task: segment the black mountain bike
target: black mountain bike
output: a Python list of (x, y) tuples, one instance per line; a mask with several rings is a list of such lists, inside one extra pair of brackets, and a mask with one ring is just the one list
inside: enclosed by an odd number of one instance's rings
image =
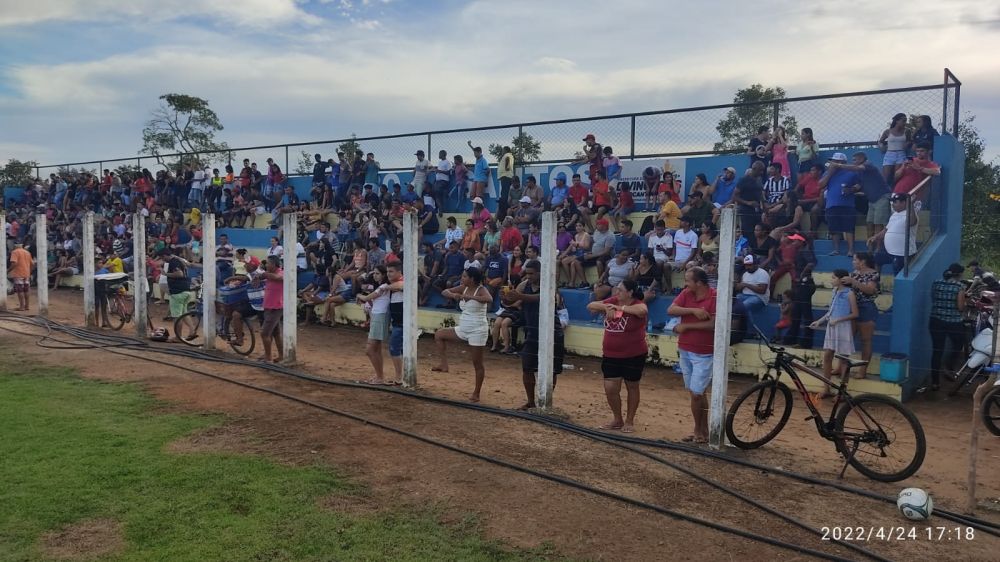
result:
[[(742, 449), (758, 448), (775, 438), (788, 421), (792, 411), (792, 392), (779, 378), (784, 374), (790, 378), (801, 395), (810, 414), (806, 420), (813, 420), (820, 436), (833, 442), (837, 450), (846, 460), (840, 474), (841, 478), (849, 465), (868, 478), (885, 482), (900, 481), (913, 475), (920, 467), (927, 451), (924, 432), (916, 416), (899, 401), (882, 395), (864, 394), (853, 396), (847, 391), (850, 371), (867, 362), (854, 360), (847, 356), (836, 355), (849, 364), (848, 374), (838, 385), (808, 366), (803, 358), (790, 354), (783, 347), (766, 343), (776, 356), (763, 378), (740, 395), (730, 407), (726, 420), (726, 434), (731, 443)], [(811, 399), (798, 374), (803, 372), (835, 388), (836, 396), (829, 418), (825, 419)], [(758, 330), (763, 342), (768, 341)]]

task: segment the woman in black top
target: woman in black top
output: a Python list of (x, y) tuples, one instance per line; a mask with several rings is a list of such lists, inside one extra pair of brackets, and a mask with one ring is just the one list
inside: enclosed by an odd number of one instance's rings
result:
[(632, 271), (631, 277), (643, 292), (644, 296), (643, 302), (648, 303), (655, 299), (659, 288), (659, 280), (661, 276), (660, 268), (656, 262), (652, 251), (646, 251), (640, 257), (638, 266)]
[(750, 251), (754, 255), (759, 266), (764, 269), (772, 269), (775, 262), (775, 251), (778, 244), (776, 240), (770, 236), (768, 229), (763, 223), (757, 223), (752, 234), (744, 233), (748, 240)]

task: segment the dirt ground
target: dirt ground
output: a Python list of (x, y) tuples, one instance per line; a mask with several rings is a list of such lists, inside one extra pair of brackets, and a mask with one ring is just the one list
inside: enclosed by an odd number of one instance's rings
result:
[[(439, 508), (445, 521), (477, 515), (487, 536), (521, 548), (548, 545), (559, 555), (596, 560), (796, 560), (808, 557), (588, 494), (277, 398), (182, 371), (96, 350), (52, 351), (33, 346), (36, 336), (1, 332), (0, 338), (34, 361), (77, 367), (85, 377), (142, 382), (157, 396), (180, 410), (228, 414), (230, 421), (224, 428), (196, 435), (170, 446), (173, 452), (220, 450), (259, 453), (293, 464), (323, 462), (352, 477), (367, 490), (354, 501), (341, 498), (320, 501), (333, 509), (368, 511), (432, 505)], [(825, 541), (669, 468), (629, 452), (535, 424), (386, 394), (278, 378), (258, 369), (191, 361), (189, 366), (267, 386), (508, 461), (543, 470), (701, 518), (854, 559), (863, 556)], [(917, 540), (870, 541), (861, 545), (891, 559), (996, 560), (1000, 540), (980, 533), (971, 541), (927, 539), (926, 527), (955, 525), (939, 518), (914, 525), (900, 516), (894, 506), (685, 453), (654, 450), (658, 454), (734, 488), (813, 527), (916, 527)], [(968, 397), (952, 400), (921, 398), (911, 403), (927, 434), (928, 454), (921, 470), (907, 481), (893, 484), (874, 483), (849, 468), (844, 483), (893, 496), (907, 485), (928, 489), (938, 506), (958, 511), (964, 506), (970, 401)], [(820, 439), (798, 403), (786, 428), (776, 440), (757, 451), (728, 453), (760, 463), (833, 480), (843, 464), (830, 443)], [(357, 380), (369, 377), (370, 367), (363, 353), (365, 334), (356, 328), (315, 326), (299, 331), (298, 369), (329, 378)], [(647, 368), (635, 435), (676, 441), (690, 433), (690, 411), (680, 377), (667, 369)], [(575, 423), (594, 427), (608, 420), (597, 359), (569, 357), (575, 369), (561, 376), (554, 397), (557, 409)], [(451, 374), (432, 373), (433, 342), (421, 338), (418, 380), (423, 392), (463, 400), (472, 389), (472, 364), (460, 347), (450, 348)], [(507, 408), (524, 402), (518, 358), (489, 355), (482, 403)], [(1000, 480), (993, 469), (1000, 454), (1000, 440), (984, 432), (980, 438), (977, 516), (1000, 522)], [(60, 290), (51, 295), (50, 318), (62, 322), (82, 324), (80, 292)], [(730, 385), (731, 399), (751, 381), (737, 378)], [(150, 314), (157, 322), (166, 312), (158, 305)], [(0, 321), (0, 327), (24, 328), (16, 324)]]

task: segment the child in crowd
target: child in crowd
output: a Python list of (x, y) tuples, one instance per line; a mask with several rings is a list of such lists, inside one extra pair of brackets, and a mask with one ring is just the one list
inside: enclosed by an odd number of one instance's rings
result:
[[(850, 287), (844, 285), (843, 280), (849, 277), (849, 272), (843, 269), (835, 269), (833, 273), (832, 283), (833, 293), (829, 310), (825, 315), (811, 324), (809, 328), (820, 329), (825, 323), (827, 327), (823, 347), (823, 373), (828, 380), (832, 380), (834, 355), (849, 355), (855, 353), (852, 322), (858, 315), (857, 301), (853, 291)], [(843, 361), (838, 360), (837, 375), (841, 377), (846, 376), (848, 365)], [(826, 398), (832, 396), (831, 387), (827, 384), (824, 390), (817, 398)]]
[(776, 323), (773, 341), (779, 341), (783, 330), (788, 328), (791, 324), (792, 319), (793, 293), (791, 289), (790, 289), (783, 292), (783, 297), (780, 306), (780, 320)]

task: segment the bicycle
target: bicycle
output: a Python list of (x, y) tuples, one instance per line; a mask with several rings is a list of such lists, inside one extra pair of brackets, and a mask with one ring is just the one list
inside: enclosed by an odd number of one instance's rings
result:
[(126, 278), (118, 282), (108, 285), (106, 295), (107, 295), (108, 319), (111, 328), (116, 331), (120, 331), (126, 323), (131, 322), (134, 312), (134, 301), (128, 290), (131, 284)]
[[(196, 296), (195, 303), (190, 310), (177, 318), (174, 323), (175, 335), (182, 343), (195, 347), (200, 347), (204, 345), (204, 336), (201, 332), (203, 321), (203, 307), (200, 286), (195, 292)], [(246, 318), (242, 318), (243, 328), (243, 339), (241, 343), (232, 329), (230, 315), (223, 313), (221, 325), (217, 331), (217, 337), (223, 339), (232, 349), (236, 353), (243, 356), (249, 356), (255, 348), (256, 338), (251, 322)]]
[[(838, 385), (807, 365), (805, 360), (768, 341), (758, 329), (758, 334), (776, 356), (773, 362), (767, 364), (767, 370), (761, 381), (750, 387), (737, 398), (728, 411), (725, 430), (730, 443), (742, 449), (754, 449), (762, 446), (776, 437), (786, 424), (792, 412), (792, 393), (788, 386), (778, 380), (783, 373), (790, 377), (811, 415), (805, 421), (813, 420), (820, 436), (833, 442), (838, 453), (846, 459), (840, 474), (841, 479), (849, 465), (870, 479), (885, 482), (900, 481), (913, 475), (920, 468), (926, 453), (926, 441), (923, 429), (915, 415), (900, 402), (889, 397), (871, 394), (851, 395), (847, 390), (850, 371), (867, 363), (842, 355), (835, 356), (849, 365), (848, 373)], [(799, 375), (799, 370), (836, 389), (836, 397), (829, 418), (825, 419), (811, 399)], [(896, 454), (905, 443), (912, 443), (913, 451)], [(884, 409), (888, 421), (881, 421), (876, 414)], [(765, 429), (769, 422), (776, 422), (772, 428)], [(887, 416), (899, 416), (894, 421)], [(894, 466), (882, 466), (883, 461)]]

